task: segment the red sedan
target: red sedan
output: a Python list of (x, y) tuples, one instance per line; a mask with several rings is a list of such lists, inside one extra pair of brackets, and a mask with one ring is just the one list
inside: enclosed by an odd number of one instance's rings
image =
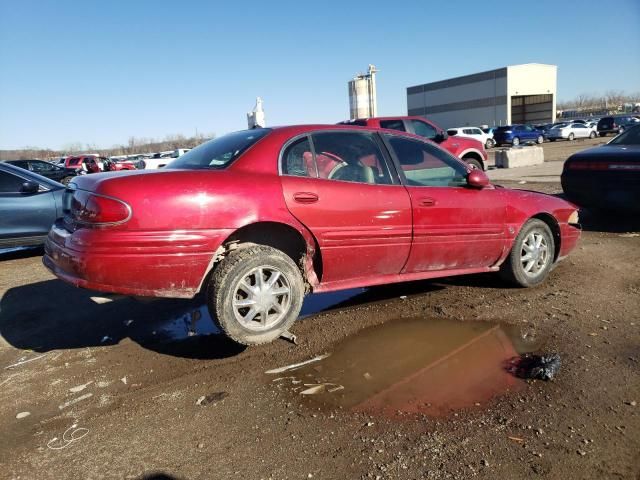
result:
[(532, 286), (544, 281), (554, 264), (574, 248), (580, 235), (576, 206), (556, 197), (492, 186), (483, 171), (474, 170), (429, 140), (404, 132), (349, 126), (296, 126), (240, 131), (204, 143), (157, 172), (137, 171), (76, 177), (66, 193), (66, 215), (50, 229), (43, 263), (59, 278), (81, 287), (133, 295), (189, 298), (204, 290), (213, 318), (227, 335), (242, 344), (259, 344), (273, 340), (290, 327), (298, 315), (305, 294), (403, 281), (495, 271), (521, 286)]

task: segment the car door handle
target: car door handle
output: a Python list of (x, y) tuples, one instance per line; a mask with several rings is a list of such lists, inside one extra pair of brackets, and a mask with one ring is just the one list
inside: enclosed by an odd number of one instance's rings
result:
[(422, 206), (433, 206), (436, 204), (436, 200), (434, 198), (428, 197), (424, 197), (419, 199), (419, 205)]
[(319, 200), (319, 196), (317, 194), (310, 192), (297, 192), (293, 194), (293, 198), (296, 202), (304, 204), (309, 204), (317, 202)]

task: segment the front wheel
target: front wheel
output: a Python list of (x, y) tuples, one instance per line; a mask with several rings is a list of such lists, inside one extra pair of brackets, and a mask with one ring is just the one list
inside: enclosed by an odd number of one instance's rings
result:
[(592, 131), (589, 136), (590, 139), (594, 139), (596, 137), (596, 133)]
[(542, 283), (548, 275), (553, 263), (555, 250), (554, 238), (548, 225), (543, 221), (536, 219), (529, 219), (524, 225), (515, 240), (512, 248), (500, 271), (501, 276), (509, 282), (522, 287), (531, 287)]
[(229, 337), (236, 342), (245, 345), (255, 345), (267, 343), (276, 339), (291, 327), (299, 314), (304, 296), (304, 285), (300, 271), (293, 260), (283, 252), (271, 247), (253, 244), (249, 244), (229, 253), (215, 269), (208, 287), (207, 296), (209, 310), (216, 325)]
[(574, 139), (575, 138), (573, 133), (570, 133), (568, 137), (568, 141), (573, 141)]
[(518, 146), (520, 143), (520, 141), (518, 137), (514, 137), (512, 141), (512, 145), (514, 146)]
[(477, 169), (482, 171), (483, 167), (481, 163), (477, 160), (473, 158), (464, 158), (463, 160), (469, 165), (470, 165), (472, 169)]
[(540, 134), (537, 138), (537, 142), (538, 144), (542, 144), (544, 141), (544, 137), (541, 135)]

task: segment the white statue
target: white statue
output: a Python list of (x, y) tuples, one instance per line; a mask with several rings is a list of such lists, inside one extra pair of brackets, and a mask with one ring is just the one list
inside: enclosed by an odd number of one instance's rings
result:
[(266, 125), (265, 118), (265, 114), (263, 108), (263, 101), (260, 97), (256, 97), (256, 104), (253, 111), (247, 113), (247, 120), (249, 129), (258, 128), (264, 128)]

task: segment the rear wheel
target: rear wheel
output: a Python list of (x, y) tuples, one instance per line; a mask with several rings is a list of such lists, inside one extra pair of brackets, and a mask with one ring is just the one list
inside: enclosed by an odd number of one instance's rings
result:
[(544, 141), (544, 137), (541, 135), (540, 134), (537, 138), (537, 142), (538, 144), (542, 144)]
[(605, 137), (606, 135), (606, 133), (601, 133), (603, 132), (599, 133), (600, 137)]
[(280, 250), (262, 245), (249, 244), (229, 253), (219, 264), (213, 274), (207, 292), (208, 307), (217, 326), (229, 337), (236, 342), (245, 345), (256, 345), (270, 342), (289, 329), (298, 316), (304, 296), (304, 285), (300, 271), (293, 260)]
[(573, 133), (570, 133), (568, 137), (568, 141), (573, 141), (574, 139), (575, 138)]
[(596, 133), (592, 131), (589, 136), (590, 139), (592, 139), (596, 137)]
[(553, 263), (555, 248), (553, 235), (548, 225), (543, 221), (536, 219), (529, 219), (524, 225), (515, 240), (511, 251), (501, 268), (500, 273), (504, 279), (519, 286), (528, 287), (538, 285), (546, 279)]
[(512, 141), (512, 145), (514, 146), (518, 146), (520, 143), (520, 139), (518, 137), (514, 137)]

